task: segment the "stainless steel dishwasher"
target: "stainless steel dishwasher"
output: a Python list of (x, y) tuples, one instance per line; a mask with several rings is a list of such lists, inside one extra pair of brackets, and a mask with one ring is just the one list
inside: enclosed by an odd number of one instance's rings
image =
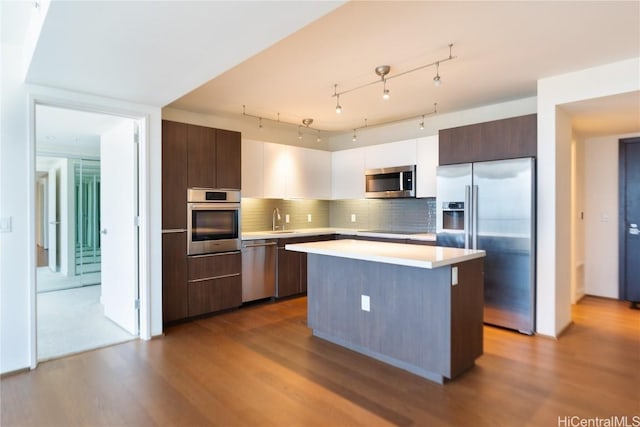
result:
[(276, 272), (276, 259), (277, 251), (276, 240), (246, 240), (242, 242), (242, 301), (247, 302), (275, 296)]

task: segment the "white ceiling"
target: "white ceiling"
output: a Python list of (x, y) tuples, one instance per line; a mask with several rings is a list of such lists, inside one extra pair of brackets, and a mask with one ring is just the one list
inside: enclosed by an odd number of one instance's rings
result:
[[(314, 117), (314, 128), (344, 131), (367, 124), (419, 115), (432, 110), (436, 101), (441, 114), (535, 95), (537, 79), (640, 56), (640, 1), (523, 1), (511, 2), (353, 1), (340, 6), (340, 2), (300, 1), (284, 2), (234, 1), (166, 2), (104, 2), (54, 1), (51, 5), (26, 79), (30, 82), (153, 105), (166, 106), (203, 113), (241, 115), (243, 104), (250, 114), (298, 123), (305, 117)], [(632, 132), (639, 129), (640, 104), (638, 93), (567, 106), (577, 132), (599, 134)], [(382, 101), (380, 83), (341, 96), (344, 113), (335, 115), (334, 83), (340, 92), (376, 79), (374, 68), (385, 63), (391, 66), (390, 76), (449, 56), (448, 43), (454, 43), (453, 54), (458, 57), (439, 66), (443, 84), (436, 89), (431, 82), (436, 70), (432, 66), (388, 81), (391, 99)]]

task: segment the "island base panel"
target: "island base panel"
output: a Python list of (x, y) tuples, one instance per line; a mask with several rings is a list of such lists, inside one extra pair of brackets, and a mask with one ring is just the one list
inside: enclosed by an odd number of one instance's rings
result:
[[(459, 284), (451, 286), (451, 266), (429, 269), (358, 260), (314, 254), (308, 254), (308, 324), (314, 335), (440, 383), (446, 378), (451, 379), (473, 366), (476, 358), (482, 354), (482, 258), (454, 265), (459, 269)], [(365, 311), (362, 307), (362, 296), (368, 297), (371, 310)]]

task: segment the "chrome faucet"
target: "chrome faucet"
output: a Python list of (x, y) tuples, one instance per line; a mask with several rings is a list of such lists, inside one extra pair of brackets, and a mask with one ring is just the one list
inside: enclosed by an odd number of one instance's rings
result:
[(272, 231), (276, 231), (278, 228), (282, 228), (280, 224), (281, 224), (281, 215), (279, 210), (277, 207), (273, 209), (272, 218)]

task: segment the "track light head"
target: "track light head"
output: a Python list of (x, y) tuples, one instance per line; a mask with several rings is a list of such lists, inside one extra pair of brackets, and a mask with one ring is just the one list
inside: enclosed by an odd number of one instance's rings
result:
[(439, 62), (436, 62), (436, 75), (433, 79), (434, 84), (437, 88), (438, 87), (442, 84), (441, 79), (439, 75)]

